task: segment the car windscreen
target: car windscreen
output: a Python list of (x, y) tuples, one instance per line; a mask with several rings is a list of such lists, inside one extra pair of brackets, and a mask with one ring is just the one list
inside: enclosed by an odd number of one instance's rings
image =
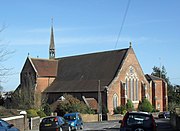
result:
[(46, 118), (42, 120), (41, 124), (43, 125), (41, 126), (50, 127), (58, 125), (58, 118), (54, 117), (49, 117), (51, 118)]
[(64, 116), (64, 119), (70, 121), (68, 120), (72, 121), (70, 120), (75, 120), (76, 118), (76, 116), (74, 115), (66, 115), (68, 116)]
[(127, 125), (130, 125), (141, 124), (146, 126), (150, 126), (152, 123), (151, 116), (150, 115), (142, 114), (129, 114), (128, 118), (127, 119)]
[(0, 126), (7, 127), (11, 125), (5, 121), (1, 120), (0, 121)]

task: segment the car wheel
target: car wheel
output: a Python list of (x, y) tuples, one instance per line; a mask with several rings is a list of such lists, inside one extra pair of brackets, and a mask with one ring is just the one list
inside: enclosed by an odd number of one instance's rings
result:
[(63, 131), (61, 127), (60, 126), (59, 131)]
[(133, 131), (146, 131), (142, 128), (137, 128)]
[(80, 130), (83, 130), (83, 125), (81, 123), (80, 128)]
[(78, 125), (77, 127), (76, 125), (74, 130), (77, 131), (78, 129)]
[(69, 131), (71, 131), (71, 127), (69, 125), (68, 130)]

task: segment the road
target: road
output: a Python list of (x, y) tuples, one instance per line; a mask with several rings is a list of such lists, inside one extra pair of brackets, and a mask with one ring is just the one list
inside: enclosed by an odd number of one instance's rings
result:
[(84, 124), (84, 131), (118, 131), (120, 126), (120, 125), (118, 121), (105, 121), (101, 122), (87, 123)]
[[(85, 123), (84, 127), (84, 131), (119, 131), (120, 123), (119, 125), (118, 121), (104, 121), (106, 122), (92, 123)], [(170, 121), (167, 119), (156, 119), (156, 122), (158, 126), (157, 129), (157, 131), (176, 131), (174, 130), (173, 130), (170, 124)]]
[[(120, 125), (118, 121), (105, 121), (101, 122), (96, 122), (88, 123), (84, 123), (84, 127), (83, 131), (119, 131), (120, 129)], [(168, 119), (156, 119), (156, 122), (158, 126), (157, 131), (176, 131), (174, 130), (173, 130), (170, 124)], [(33, 131), (39, 131), (37, 130), (30, 130)]]

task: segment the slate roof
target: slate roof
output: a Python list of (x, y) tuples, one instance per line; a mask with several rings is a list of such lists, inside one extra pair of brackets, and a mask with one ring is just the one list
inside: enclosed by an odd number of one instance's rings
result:
[(147, 74), (145, 76), (148, 81), (151, 82), (149, 81), (159, 80), (163, 80), (163, 79), (156, 76), (151, 75)]
[(45, 59), (31, 58), (31, 60), (36, 71), (38, 72), (38, 76), (43, 76), (43, 77), (47, 76), (51, 77), (55, 77), (57, 74), (58, 61), (56, 60)]
[(109, 85), (116, 75), (121, 65), (128, 50), (128, 48), (126, 49), (118, 50), (102, 52), (89, 54), (75, 56), (60, 58), (58, 60), (58, 70), (56, 79), (54, 81), (44, 92), (64, 92), (93, 92), (98, 90), (99, 81), (100, 79), (101, 90), (104, 90), (103, 86), (104, 87)]

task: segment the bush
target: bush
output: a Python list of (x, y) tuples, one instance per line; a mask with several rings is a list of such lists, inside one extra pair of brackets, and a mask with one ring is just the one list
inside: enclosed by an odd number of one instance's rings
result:
[(114, 109), (114, 114), (125, 114), (126, 112), (126, 106), (122, 105), (120, 106), (118, 106), (118, 107)]
[(50, 116), (52, 111), (51, 110), (50, 105), (48, 104), (46, 104), (42, 107), (44, 112), (47, 116)]
[(34, 109), (30, 109), (28, 110), (27, 111), (27, 117), (29, 118), (33, 117), (37, 117), (38, 115), (36, 110)]
[(102, 108), (102, 114), (106, 114), (110, 112), (109, 111), (105, 105), (103, 105)]
[(135, 110), (134, 107), (134, 106), (131, 100), (129, 99), (128, 98), (126, 105), (126, 109), (127, 111), (131, 111)]
[(46, 115), (43, 111), (39, 110), (38, 112), (37, 110), (38, 117), (39, 115), (42, 119), (42, 117), (46, 117)]
[(76, 98), (75, 98), (71, 95), (69, 95), (65, 94), (64, 96), (65, 100), (59, 102), (58, 106), (57, 104), (56, 112), (59, 113), (57, 114), (62, 116), (66, 113), (76, 112), (85, 113), (92, 114), (95, 112), (88, 107), (87, 106), (87, 105)]
[(4, 107), (0, 106), (0, 118), (3, 117), (9, 117), (19, 115), (19, 111), (16, 110), (18, 109), (8, 109)]
[(142, 102), (140, 101), (138, 106), (138, 110), (141, 111), (148, 112), (152, 112), (153, 110), (153, 108), (151, 104), (147, 99), (143, 99)]

